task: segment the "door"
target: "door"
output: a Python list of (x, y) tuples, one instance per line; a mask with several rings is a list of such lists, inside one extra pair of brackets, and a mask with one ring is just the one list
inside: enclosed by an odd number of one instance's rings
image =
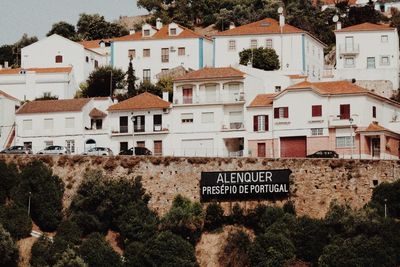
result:
[(160, 140), (158, 141), (154, 141), (154, 155), (157, 156), (162, 156), (162, 141)]
[(306, 157), (307, 146), (306, 145), (306, 137), (304, 136), (297, 136), (295, 137), (284, 137), (280, 138), (281, 153), (281, 157), (292, 157), (290, 158), (299, 157)]
[(126, 116), (121, 116), (119, 119), (120, 129), (119, 133), (127, 133), (128, 131), (128, 117)]
[(264, 143), (258, 143), (257, 146), (257, 152), (258, 150), (257, 155), (259, 157), (266, 157), (266, 144)]
[(380, 138), (372, 138), (371, 144), (372, 146), (372, 157), (375, 158), (380, 158)]

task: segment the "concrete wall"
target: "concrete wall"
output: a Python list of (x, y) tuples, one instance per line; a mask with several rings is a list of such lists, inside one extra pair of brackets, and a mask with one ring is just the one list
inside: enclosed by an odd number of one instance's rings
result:
[[(147, 193), (151, 194), (150, 206), (162, 215), (170, 208), (173, 199), (178, 193), (199, 202), (199, 183), (201, 171), (271, 170), (288, 168), (292, 170), (291, 181), (291, 198), (295, 203), (298, 214), (316, 217), (323, 217), (328, 210), (331, 201), (336, 200), (342, 203), (346, 202), (354, 208), (360, 208), (369, 201), (375, 184), (394, 181), (400, 177), (400, 166), (398, 161), (349, 160), (301, 159), (283, 159), (279, 160), (251, 158), (178, 158), (168, 157), (103, 157), (61, 156), (49, 157), (0, 155), (0, 160), (4, 159), (22, 166), (31, 160), (38, 158), (52, 166), (54, 173), (60, 176), (65, 182), (65, 190), (64, 201), (65, 207), (69, 206), (73, 196), (81, 182), (85, 170), (92, 169), (102, 169), (104, 173), (115, 178), (120, 177), (131, 179), (139, 175), (143, 177), (142, 181)], [(253, 208), (258, 202), (240, 202), (245, 209)], [(234, 203), (223, 203), (226, 212), (232, 207)], [(275, 204), (282, 205), (284, 201), (279, 201)]]

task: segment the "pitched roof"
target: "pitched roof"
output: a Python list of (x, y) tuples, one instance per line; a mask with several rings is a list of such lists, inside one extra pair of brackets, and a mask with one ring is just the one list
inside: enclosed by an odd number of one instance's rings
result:
[[(217, 33), (216, 36), (222, 36), (243, 35), (250, 35), (273, 34), (281, 34), (281, 28), (278, 21), (274, 19), (270, 18), (265, 18), (265, 19), (248, 24), (236, 27), (232, 29)], [(282, 33), (286, 34), (291, 33), (305, 33), (306, 31), (287, 24), (282, 27)]]
[(90, 117), (95, 118), (103, 118), (107, 116), (107, 114), (100, 110), (96, 108), (94, 108), (90, 111), (89, 115)]
[(393, 31), (396, 29), (387, 24), (375, 24), (367, 22), (365, 23), (363, 23), (355, 25), (340, 29), (341, 30), (335, 30), (335, 32), (349, 32), (368, 31), (383, 31), (387, 30), (389, 31)]
[(182, 76), (175, 78), (174, 81), (175, 81), (198, 80), (203, 79), (232, 78), (244, 78), (245, 73), (237, 69), (230, 67), (223, 67), (215, 68), (205, 67), (205, 68), (191, 72), (188, 73)]
[(307, 81), (304, 81), (297, 84), (291, 86), (284, 90), (283, 92), (287, 90), (305, 89), (310, 88), (316, 91), (321, 94), (326, 95), (332, 95), (351, 94), (370, 93), (370, 91), (355, 84), (347, 81), (343, 81), (321, 82), (316, 82), (312, 83)]
[(258, 94), (250, 104), (248, 107), (262, 107), (271, 106), (273, 102), (273, 99), (276, 94)]
[(1, 69), (0, 71), (0, 75), (19, 74), (20, 74), (21, 70), (29, 71), (33, 71), (37, 73), (69, 73), (72, 71), (72, 67), (56, 67), (54, 68), (30, 68), (22, 69), (24, 68), (6, 69)]
[(291, 79), (304, 79), (309, 77), (306, 75), (297, 74), (293, 74), (291, 75), (285, 75), (287, 76)]
[(8, 99), (11, 100), (15, 101), (20, 102), (20, 100), (8, 94), (1, 90), (0, 91), (0, 96), (4, 96), (3, 97)]
[(112, 39), (114, 40), (112, 41), (125, 41), (146, 40), (153, 40), (172, 39), (193, 38), (195, 38), (206, 37), (204, 36), (184, 27), (180, 25), (177, 26), (182, 29), (181, 33), (171, 36), (168, 31), (169, 30), (169, 26), (168, 25), (164, 25), (161, 29), (157, 30), (157, 31), (154, 35), (146, 37), (142, 36), (142, 31), (138, 31), (133, 34), (120, 37)]
[(123, 101), (119, 103), (113, 105), (108, 108), (108, 111), (135, 110), (161, 109), (168, 108), (170, 107), (170, 103), (160, 98), (160, 97), (147, 92), (145, 92), (141, 94)]
[(89, 98), (80, 98), (76, 99), (52, 100), (43, 100), (28, 102), (23, 105), (17, 110), (16, 114), (26, 114), (45, 113), (68, 112), (77, 112), (81, 111), (84, 106), (92, 99)]
[(87, 49), (101, 48), (100, 47), (100, 43), (101, 41), (108, 42), (115, 40), (111, 38), (107, 39), (99, 39), (95, 40), (83, 41), (77, 42), (82, 45)]
[(399, 133), (397, 133), (384, 127), (380, 125), (376, 122), (372, 122), (367, 128), (363, 129), (357, 130), (357, 132), (388, 132), (393, 133), (397, 135), (399, 135)]

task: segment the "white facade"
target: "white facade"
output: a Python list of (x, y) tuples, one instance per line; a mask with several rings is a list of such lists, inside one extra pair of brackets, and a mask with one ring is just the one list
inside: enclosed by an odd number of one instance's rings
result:
[[(283, 33), (276, 32), (272, 28), (271, 33), (265, 32), (254, 32), (250, 34), (246, 34), (248, 26), (250, 29), (252, 24), (242, 26), (244, 30), (239, 34), (234, 31), (229, 35), (230, 30), (223, 32), (219, 35), (214, 36), (214, 67), (235, 66), (240, 62), (239, 53), (246, 49), (258, 47), (264, 47), (273, 48), (279, 57), (280, 65), (280, 70), (288, 73), (293, 73), (307, 75), (310, 81), (317, 81), (322, 79), (324, 60), (324, 55), (323, 51), (324, 45), (314, 37), (307, 33), (298, 29), (294, 31), (287, 31)], [(273, 25), (264, 27), (279, 27), (277, 21), (271, 19), (267, 19), (257, 22), (261, 25), (268, 24)]]
[(49, 68), (43, 69), (26, 69), (4, 70), (0, 70), (0, 90), (1, 90), (24, 101), (29, 100), (35, 100), (35, 98), (39, 98), (45, 95), (49, 95), (58, 97), (58, 99), (68, 99), (73, 98), (78, 88), (77, 84), (76, 84), (73, 72), (71, 68)]
[[(44, 111), (40, 113), (16, 114), (16, 138), (15, 143), (18, 145), (24, 145), (32, 148), (34, 154), (50, 145), (60, 145), (70, 148), (72, 154), (80, 154), (86, 151), (93, 146), (97, 146), (108, 147), (110, 142), (109, 135), (109, 125), (108, 117), (98, 118), (91, 118), (89, 114), (95, 107), (107, 115), (107, 107), (113, 102), (108, 98), (94, 98), (89, 100), (79, 111), (51, 112)], [(42, 101), (43, 106), (51, 102)], [(57, 105), (57, 101), (52, 101), (50, 104)], [(101, 120), (101, 123), (96, 124), (96, 119)]]
[(109, 64), (109, 58), (108, 56), (86, 48), (82, 45), (65, 38), (56, 34), (54, 34), (28, 46), (21, 49), (21, 68), (42, 68), (65, 67), (73, 67), (74, 72), (74, 76), (78, 85), (86, 80), (90, 73), (94, 70), (96, 66), (103, 66)]
[[(131, 57), (132, 62), (138, 82), (145, 80), (155, 83), (157, 80), (156, 75), (166, 70), (181, 66), (187, 69), (191, 69), (195, 70), (212, 65), (212, 41), (174, 23), (171, 23), (157, 29), (147, 24), (143, 25), (142, 32), (137, 32), (129, 36), (114, 39), (112, 46), (112, 63), (113, 67), (121, 68), (123, 71), (127, 71)], [(148, 30), (150, 35), (147, 38), (143, 32)], [(171, 34), (171, 29), (174, 29), (175, 34)]]
[(15, 128), (15, 111), (16, 107), (20, 104), (18, 100), (5, 94), (0, 89), (0, 147), (0, 151), (8, 146), (13, 144), (13, 132)]
[[(399, 42), (397, 30), (394, 28), (384, 27), (374, 30), (374, 25), (366, 23), (358, 26), (364, 28), (357, 31), (357, 28), (351, 31), (351, 27), (335, 31), (336, 39), (336, 67), (335, 80), (350, 80), (354, 79), (358, 82), (364, 82), (362, 85), (368, 89), (375, 89), (376, 92), (386, 97), (391, 97), (394, 90), (399, 89)], [(379, 92), (379, 87), (384, 87), (389, 89), (383, 92)], [(365, 81), (371, 81), (367, 84)]]

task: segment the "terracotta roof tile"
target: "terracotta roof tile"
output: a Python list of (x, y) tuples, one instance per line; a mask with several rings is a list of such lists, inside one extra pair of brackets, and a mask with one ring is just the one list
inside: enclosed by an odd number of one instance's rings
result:
[[(270, 34), (281, 34), (281, 28), (278, 21), (271, 18), (267, 18), (262, 20), (230, 29), (216, 34), (216, 36), (221, 36), (244, 35), (249, 35)], [(285, 24), (282, 29), (284, 34), (291, 33), (305, 33), (306, 31), (287, 24)]]
[(45, 113), (68, 112), (77, 112), (81, 111), (84, 106), (92, 99), (88, 98), (80, 98), (78, 99), (52, 100), (43, 100), (28, 102), (23, 105), (17, 110), (16, 114), (26, 114)]
[(101, 41), (108, 42), (115, 40), (111, 38), (107, 39), (99, 39), (95, 40), (83, 41), (77, 42), (82, 45), (87, 49), (101, 48), (100, 47), (100, 43)]
[(0, 71), (0, 75), (19, 74), (21, 70), (29, 71), (33, 71), (37, 73), (69, 73), (72, 71), (72, 67), (59, 67), (55, 68), (28, 68), (24, 69), (20, 68), (10, 69), (1, 69)]
[(375, 24), (366, 22), (366, 23), (359, 24), (355, 25), (340, 29), (341, 30), (335, 30), (335, 32), (348, 32), (367, 31), (383, 31), (387, 30), (389, 31), (393, 31), (396, 29), (389, 26), (391, 25), (385, 24)]
[(95, 118), (103, 118), (107, 116), (107, 114), (100, 110), (96, 108), (94, 108), (90, 111), (89, 115), (90, 117)]
[(157, 96), (147, 92), (141, 94), (123, 101), (119, 103), (113, 105), (108, 108), (108, 111), (135, 110), (161, 109), (168, 108), (170, 107), (170, 103), (164, 100)]
[(2, 96), (6, 98), (11, 100), (20, 102), (20, 100), (8, 94), (3, 91), (0, 90), (0, 96)]
[(207, 67), (202, 69), (191, 72), (188, 73), (182, 76), (175, 78), (174, 81), (198, 80), (202, 79), (233, 78), (244, 78), (245, 73), (237, 69), (230, 67), (211, 68)]
[(182, 33), (173, 36), (169, 35), (168, 30), (169, 29), (168, 25), (165, 25), (153, 35), (148, 37), (143, 37), (142, 35), (142, 31), (138, 31), (133, 34), (120, 37), (112, 39), (114, 40), (112, 41), (125, 41), (146, 40), (153, 40), (172, 39), (193, 38), (198, 38), (202, 37), (206, 38), (206, 37), (182, 26), (178, 25), (178, 27), (182, 29)]
[(261, 107), (272, 106), (273, 102), (273, 99), (276, 94), (258, 94), (250, 104), (248, 107)]
[(292, 74), (294, 75), (285, 75), (287, 76), (291, 79), (305, 79), (309, 77), (306, 75), (296, 74)]
[(321, 94), (329, 95), (352, 94), (366, 93), (370, 93), (370, 91), (355, 84), (347, 81), (343, 81), (321, 82), (317, 82), (313, 83), (306, 81), (304, 81), (297, 84), (290, 86), (285, 90), (291, 90), (311, 88)]
[(382, 131), (394, 133), (398, 135), (400, 133), (397, 133), (384, 127), (380, 125), (376, 122), (374, 122), (370, 124), (369, 125), (367, 128), (359, 130), (356, 131), (359, 132), (384, 132)]

